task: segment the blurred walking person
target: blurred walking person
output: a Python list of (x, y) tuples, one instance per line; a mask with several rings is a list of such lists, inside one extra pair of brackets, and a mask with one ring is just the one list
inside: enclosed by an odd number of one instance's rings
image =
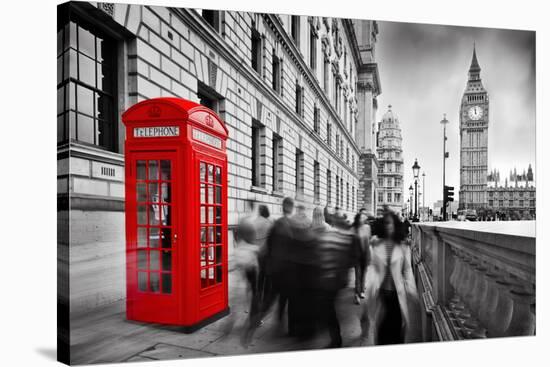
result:
[(370, 226), (367, 222), (368, 217), (365, 211), (361, 210), (354, 218), (353, 226), (353, 230), (357, 240), (356, 252), (355, 277), (355, 291), (354, 300), (355, 304), (360, 304), (361, 299), (365, 298), (365, 276), (366, 268), (370, 260), (370, 255), (369, 242), (371, 235), (371, 230)]
[(417, 291), (412, 269), (411, 258), (411, 250), (405, 241), (406, 233), (403, 224), (393, 212), (387, 212), (376, 221), (374, 226), (371, 250), (371, 259), (367, 269), (366, 278), (366, 303), (362, 320), (362, 336), (371, 339), (375, 345), (393, 344), (420, 341), (420, 332), (419, 321), (421, 316)]
[(265, 293), (258, 311), (250, 314), (247, 328), (241, 340), (242, 344), (246, 346), (248, 345), (264, 314), (269, 310), (276, 300), (278, 300), (278, 319), (281, 324), (288, 299), (288, 294), (289, 284), (295, 279), (292, 279), (292, 269), (289, 256), (293, 243), (293, 235), (291, 219), (294, 209), (294, 200), (288, 197), (283, 200), (282, 205), (283, 216), (276, 220), (271, 228), (265, 244), (265, 252), (263, 260), (265, 267)]
[(333, 228), (319, 225), (319, 216), (323, 214), (320, 210), (314, 212), (314, 221), (317, 237), (317, 244), (315, 248), (316, 277), (317, 281), (313, 285), (313, 291), (315, 295), (315, 302), (318, 319), (322, 327), (327, 328), (330, 336), (330, 342), (327, 347), (333, 348), (342, 347), (342, 340), (339, 321), (336, 311), (336, 300), (340, 290), (347, 286), (349, 269), (353, 266), (354, 248), (355, 235), (343, 217), (337, 217), (333, 218)]
[(258, 259), (259, 263), (258, 282), (258, 296), (262, 303), (267, 291), (266, 286), (270, 286), (266, 282), (266, 266), (267, 240), (273, 223), (270, 217), (270, 213), (268, 208), (265, 204), (258, 207), (258, 214), (253, 223), (256, 235), (255, 242), (259, 249)]
[(315, 207), (312, 214), (312, 222), (311, 227), (314, 232), (323, 232), (331, 228), (331, 227), (326, 218), (326, 214), (328, 213), (326, 206), (324, 210), (319, 207)]
[[(247, 284), (247, 292), (250, 300), (249, 315), (258, 315), (260, 306), (260, 300), (258, 292), (258, 285), (259, 263), (258, 258), (260, 248), (254, 242), (256, 235), (252, 220), (244, 220), (238, 226), (236, 232), (236, 246), (234, 258), (236, 269), (240, 271)], [(232, 328), (235, 319), (231, 319), (227, 328)]]

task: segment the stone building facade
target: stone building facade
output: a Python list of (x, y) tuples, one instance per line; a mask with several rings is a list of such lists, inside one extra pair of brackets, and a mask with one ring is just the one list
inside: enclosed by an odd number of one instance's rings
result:
[(371, 149), (367, 144), (359, 146), (356, 137), (366, 129), (357, 127), (372, 120), (375, 109), (374, 99), (379, 90), (372, 51), (367, 44), (360, 47), (357, 34), (375, 36), (372, 21), (358, 22), (343, 19), (160, 7), (125, 4), (77, 2), (61, 5), (58, 10), (58, 87), (58, 115), (58, 200), (60, 261), (69, 265), (71, 283), (60, 286), (71, 290), (71, 312), (83, 311), (124, 297), (125, 236), (124, 231), (124, 129), (120, 115), (130, 106), (145, 99), (162, 96), (180, 97), (198, 102), (216, 111), (229, 128), (228, 153), (228, 216), (230, 226), (236, 224), (245, 211), (247, 201), (253, 200), (267, 205), (275, 216), (280, 215), (280, 202), (284, 196), (291, 196), (311, 210), (315, 206), (340, 206), (349, 218), (358, 208), (360, 156)]
[(505, 178), (503, 183), (499, 171), (494, 170), (488, 175), (487, 200), (488, 200), (487, 209), (497, 216), (502, 219), (535, 219), (536, 215), (536, 190), (534, 182), (534, 173), (530, 164), (528, 169), (519, 175), (516, 169), (510, 172), (509, 176)]
[(401, 213), (403, 209), (404, 198), (403, 187), (403, 161), (402, 140), (400, 124), (399, 120), (392, 110), (391, 104), (379, 123), (378, 133), (378, 144), (377, 148), (378, 158), (378, 173), (377, 210), (379, 215), (385, 206), (396, 213)]
[(358, 121), (356, 135), (356, 140), (360, 150), (359, 163), (359, 174), (360, 182), (358, 194), (358, 206), (366, 209), (369, 214), (375, 215), (377, 211), (376, 193), (378, 188), (377, 174), (378, 170), (377, 149), (377, 131), (376, 116), (378, 107), (377, 97), (382, 91), (378, 69), (378, 65), (375, 61), (375, 53), (378, 30), (378, 24), (374, 21), (354, 21), (355, 29), (360, 53), (361, 63), (359, 67), (358, 81), (356, 95), (358, 103)]

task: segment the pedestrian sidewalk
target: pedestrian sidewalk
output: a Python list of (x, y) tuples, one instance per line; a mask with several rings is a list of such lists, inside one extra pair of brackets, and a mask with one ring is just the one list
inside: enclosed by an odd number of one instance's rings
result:
[[(248, 298), (246, 294), (246, 283), (241, 277), (238, 271), (230, 271), (229, 276), (229, 299), (231, 311), (229, 315), (190, 334), (186, 334), (169, 327), (128, 321), (125, 317), (125, 302), (121, 301), (78, 317), (73, 317), (71, 321), (71, 363), (76, 364), (109, 363), (128, 361), (140, 361), (206, 357), (220, 355), (233, 355), (316, 349), (324, 348), (329, 342), (328, 332), (306, 342), (302, 342), (284, 335), (273, 314), (269, 314), (255, 334), (248, 348), (241, 346), (240, 339), (243, 325), (248, 315)], [(353, 303), (353, 289), (347, 288), (341, 292), (338, 300), (337, 309), (341, 325), (344, 347), (360, 346), (360, 329), (359, 320), (361, 307)]]

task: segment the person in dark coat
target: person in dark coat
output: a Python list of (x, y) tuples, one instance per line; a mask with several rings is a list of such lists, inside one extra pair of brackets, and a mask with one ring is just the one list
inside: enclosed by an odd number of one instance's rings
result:
[(336, 311), (336, 300), (339, 293), (347, 285), (349, 269), (354, 266), (354, 255), (357, 244), (352, 230), (343, 217), (334, 217), (332, 228), (322, 228), (317, 231), (317, 245), (315, 246), (314, 257), (316, 265), (315, 271), (317, 280), (313, 286), (317, 316), (321, 326), (327, 328), (331, 339), (330, 343), (327, 347), (334, 348), (342, 346), (342, 341), (339, 322)]
[(294, 199), (287, 197), (282, 202), (283, 215), (273, 223), (265, 244), (265, 250), (259, 263), (265, 264), (264, 296), (258, 312), (249, 316), (249, 324), (240, 342), (246, 346), (250, 341), (262, 318), (278, 298), (278, 318), (281, 323), (289, 296), (290, 285), (295, 281), (294, 277), (295, 271), (291, 258), (292, 247), (294, 242), (294, 238), (291, 217), (294, 210)]

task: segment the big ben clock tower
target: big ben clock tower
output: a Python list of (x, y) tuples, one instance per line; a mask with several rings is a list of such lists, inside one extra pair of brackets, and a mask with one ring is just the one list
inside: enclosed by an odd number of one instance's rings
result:
[(460, 180), (459, 209), (477, 209), (486, 206), (487, 179), (488, 165), (488, 134), (489, 112), (489, 97), (481, 81), (480, 74), (481, 69), (478, 63), (474, 44), (473, 54), (466, 87), (462, 100), (460, 111)]

